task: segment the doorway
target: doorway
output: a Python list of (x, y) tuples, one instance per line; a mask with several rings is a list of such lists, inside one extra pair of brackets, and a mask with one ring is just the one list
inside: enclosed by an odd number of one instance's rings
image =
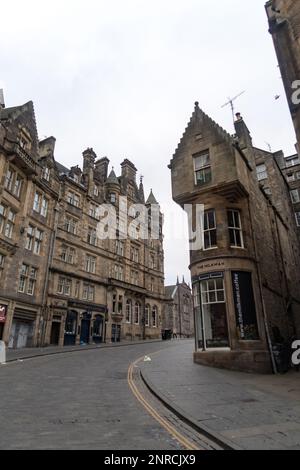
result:
[(98, 315), (97, 315), (94, 320), (93, 327), (93, 339), (94, 343), (99, 344), (103, 342), (104, 330), (104, 320), (102, 316)]
[(59, 345), (60, 332), (61, 324), (58, 322), (52, 322), (51, 332), (50, 339), (50, 344), (55, 346)]
[(67, 315), (65, 326), (65, 330), (64, 343), (65, 346), (75, 345), (76, 343), (77, 322), (77, 312), (75, 311), (69, 311)]
[(90, 336), (91, 318), (91, 314), (87, 313), (83, 313), (83, 318), (81, 322), (81, 326), (80, 343), (83, 344), (89, 344), (90, 340)]

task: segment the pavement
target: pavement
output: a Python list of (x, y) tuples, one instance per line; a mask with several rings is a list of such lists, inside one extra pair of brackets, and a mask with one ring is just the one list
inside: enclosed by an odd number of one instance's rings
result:
[(194, 343), (190, 341), (178, 341), (177, 346), (169, 348), (151, 356), (152, 361), (144, 363), (140, 366), (143, 378), (149, 388), (177, 414), (210, 435), (224, 442), (234, 449), (261, 450), (300, 450), (300, 373), (292, 371), (285, 375), (267, 375), (249, 374), (206, 367), (194, 364), (192, 358)]
[(53, 346), (38, 348), (9, 349), (6, 350), (6, 361), (9, 362), (43, 356), (70, 353), (80, 351), (84, 351), (108, 348), (115, 348), (128, 346), (133, 345), (137, 346), (142, 344), (161, 343), (161, 340), (147, 340), (145, 341), (136, 341), (132, 342), (128, 341), (123, 341), (119, 343), (107, 343), (83, 345), (67, 346)]

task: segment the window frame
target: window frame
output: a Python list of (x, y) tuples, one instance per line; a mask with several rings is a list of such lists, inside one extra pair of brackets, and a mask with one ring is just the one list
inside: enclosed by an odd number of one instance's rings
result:
[[(244, 241), (242, 224), (241, 217), (241, 211), (238, 209), (227, 209), (227, 216), (228, 224), (229, 238), (230, 248), (235, 248), (244, 249)], [(238, 226), (230, 226), (229, 220), (229, 214), (230, 212), (238, 216)], [(231, 240), (230, 233), (233, 232), (235, 243), (237, 240), (236, 232), (238, 232), (240, 237), (241, 244), (240, 245), (236, 243), (232, 245), (230, 240)], [(233, 215), (232, 219), (235, 224), (236, 220), (236, 219), (234, 215)]]
[[(204, 212), (203, 229), (203, 242), (204, 240), (203, 247), (203, 251), (207, 251), (211, 250), (216, 249), (218, 248), (217, 231), (216, 210), (214, 209), (209, 209)], [(214, 227), (210, 227), (210, 223), (209, 216), (210, 213), (213, 213), (214, 219)], [(212, 244), (212, 239), (211, 232), (215, 232), (216, 244)], [(209, 238), (209, 246), (206, 246), (206, 243), (205, 234), (208, 234)], [(209, 228), (204, 228), (207, 226)]]
[[(206, 149), (208, 150), (193, 155), (194, 178), (195, 184), (197, 186), (202, 186), (206, 184), (208, 184), (212, 182), (212, 172), (211, 157), (209, 149)], [(204, 160), (202, 164), (197, 165), (197, 160), (201, 159), (202, 157)], [(203, 176), (202, 180), (200, 177), (198, 180), (198, 175), (200, 172)], [(209, 157), (206, 160), (208, 160), (205, 162), (205, 157)]]
[[(268, 179), (268, 176), (267, 167), (265, 163), (263, 163), (259, 165), (256, 165), (256, 170), (257, 178), (259, 182)], [(259, 168), (261, 168), (264, 167), (264, 169), (263, 171), (259, 171)]]

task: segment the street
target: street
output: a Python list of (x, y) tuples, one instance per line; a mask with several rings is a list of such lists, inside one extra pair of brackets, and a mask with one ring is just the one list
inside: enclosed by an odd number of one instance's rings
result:
[[(83, 348), (61, 353), (60, 349), (46, 348), (45, 351), (32, 349), (24, 352), (24, 360), (19, 359), (23, 351), (9, 351), (9, 360), (17, 359), (0, 367), (0, 406), (1, 426), (0, 449), (64, 449), (143, 450), (278, 449), (300, 449), (300, 376), (296, 371), (283, 375), (249, 374), (201, 366), (193, 363), (192, 355), (194, 340), (176, 340), (166, 342), (140, 343), (103, 346), (95, 349)], [(38, 355), (43, 353), (52, 355), (30, 358), (29, 355)]]
[(177, 441), (166, 431), (146, 412), (133, 395), (127, 383), (127, 370), (130, 363), (139, 357), (167, 347), (172, 347), (171, 343), (155, 343), (113, 348), (81, 351), (67, 354), (40, 357), (20, 362), (9, 363), (0, 367), (0, 388), (1, 399), (0, 406), (1, 426), (0, 449), (7, 449), (142, 449), (175, 450), (181, 448)]

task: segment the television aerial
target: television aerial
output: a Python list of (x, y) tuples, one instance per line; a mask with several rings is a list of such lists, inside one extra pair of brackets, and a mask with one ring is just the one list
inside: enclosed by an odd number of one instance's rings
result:
[(222, 104), (222, 108), (224, 108), (229, 105), (230, 105), (232, 111), (233, 123), (235, 122), (234, 105), (234, 101), (246, 92), (246, 90), (243, 91), (234, 97), (232, 98), (229, 97), (227, 102), (223, 105)]

